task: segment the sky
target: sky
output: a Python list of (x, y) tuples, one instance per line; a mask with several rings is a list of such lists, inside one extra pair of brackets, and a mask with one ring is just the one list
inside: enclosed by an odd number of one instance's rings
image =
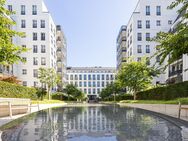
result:
[(90, 67), (94, 66), (111, 67), (116, 67), (116, 39), (118, 35), (121, 26), (127, 24), (136, 5), (138, 0), (44, 0), (56, 24), (61, 25), (65, 34), (67, 41), (67, 65), (74, 67)]

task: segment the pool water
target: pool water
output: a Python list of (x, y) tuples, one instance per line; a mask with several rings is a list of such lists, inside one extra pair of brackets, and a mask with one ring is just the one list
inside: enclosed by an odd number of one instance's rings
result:
[(181, 128), (170, 122), (152, 114), (148, 112), (142, 110), (130, 108), (125, 108), (115, 105), (113, 106), (102, 106), (80, 107), (69, 107), (55, 108), (42, 111), (24, 117), (14, 121), (8, 124), (1, 128), (2, 132), (2, 141), (184, 141), (184, 139)]

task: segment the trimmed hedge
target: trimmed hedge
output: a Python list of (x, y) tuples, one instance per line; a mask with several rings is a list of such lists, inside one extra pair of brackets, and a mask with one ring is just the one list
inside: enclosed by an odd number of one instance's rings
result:
[(56, 92), (51, 95), (51, 96), (53, 100), (60, 100), (65, 101), (63, 100), (68, 100), (68, 97), (66, 96), (67, 95), (61, 92)]
[(160, 87), (152, 89), (146, 91), (138, 92), (137, 95), (137, 99), (140, 100), (173, 100), (177, 98), (179, 98), (188, 97), (188, 81), (180, 83), (177, 84), (174, 84), (162, 87)]
[(30, 88), (19, 85), (6, 82), (0, 81), (0, 97), (7, 98), (22, 98), (37, 99), (36, 90), (35, 88)]
[[(134, 98), (134, 96), (130, 94), (118, 94), (120, 95), (116, 95), (116, 101), (127, 100), (133, 100)], [(102, 100), (106, 101), (114, 101), (114, 96), (109, 97)]]

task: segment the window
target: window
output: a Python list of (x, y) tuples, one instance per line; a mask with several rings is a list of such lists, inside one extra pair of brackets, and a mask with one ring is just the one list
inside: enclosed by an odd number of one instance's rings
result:
[(45, 20), (41, 20), (41, 28), (45, 28)]
[(88, 75), (88, 80), (91, 80), (91, 75)]
[(82, 80), (82, 75), (79, 75), (79, 80)]
[(161, 6), (157, 6), (156, 9), (156, 15), (159, 16), (161, 15)]
[(93, 80), (96, 80), (96, 76), (94, 74), (93, 76)]
[(150, 46), (148, 45), (146, 45), (146, 53), (150, 53)]
[(104, 80), (104, 75), (102, 75), (102, 80)]
[(37, 45), (33, 45), (33, 53), (38, 53), (38, 46)]
[(96, 87), (96, 82), (93, 82), (93, 87)]
[(106, 80), (109, 80), (109, 75), (106, 75)]
[(33, 65), (38, 65), (38, 59), (39, 58), (35, 57), (33, 59)]
[(33, 33), (33, 41), (37, 41), (37, 33)]
[(171, 25), (172, 24), (172, 20), (168, 20), (168, 24)]
[(160, 56), (156, 56), (156, 62), (159, 63), (160, 61)]
[(88, 89), (88, 94), (91, 94), (91, 89)]
[(34, 87), (38, 87), (38, 82), (34, 81)]
[(33, 28), (37, 28), (37, 20), (33, 20)]
[(87, 89), (84, 89), (84, 93), (87, 94)]
[(138, 41), (142, 41), (142, 33), (138, 33), (137, 35), (137, 39)]
[(46, 65), (46, 59), (47, 58), (43, 57), (41, 59), (41, 65)]
[(142, 49), (141, 45), (138, 45), (137, 48), (137, 53), (142, 53)]
[(97, 89), (97, 93), (100, 94), (100, 89)]
[(22, 45), (22, 48), (26, 48), (26, 45)]
[(70, 80), (73, 80), (73, 75), (70, 75)]
[(27, 86), (27, 81), (23, 81), (22, 85), (25, 86)]
[(141, 62), (141, 57), (138, 57), (137, 60), (137, 62)]
[(82, 82), (80, 80), (79, 85), (79, 87), (82, 87)]
[(114, 80), (114, 76), (112, 75), (110, 76), (111, 80)]
[(12, 5), (8, 5), (8, 9), (11, 13), (13, 10)]
[(88, 82), (88, 86), (91, 87), (91, 82)]
[(27, 74), (27, 70), (26, 69), (22, 69), (22, 74), (25, 75)]
[(84, 80), (87, 80), (87, 75), (84, 75)]
[(32, 15), (37, 15), (37, 5), (33, 5), (32, 8)]
[(138, 29), (142, 28), (142, 22), (143, 21), (139, 20), (137, 22), (137, 28), (140, 28)]
[(45, 41), (45, 33), (41, 33), (41, 40), (44, 41)]
[(146, 41), (150, 41), (150, 33), (146, 33)]
[(105, 84), (103, 80), (102, 85), (102, 87), (105, 87)]
[(35, 69), (33, 71), (33, 77), (37, 78), (38, 76), (38, 71), (39, 70)]
[(149, 65), (150, 65), (150, 58), (148, 56), (146, 59), (146, 64)]
[(150, 21), (148, 19), (146, 22), (146, 28), (149, 29), (150, 27)]
[(161, 26), (161, 21), (159, 20), (156, 21), (156, 26)]
[(100, 75), (97, 75), (97, 80), (100, 80)]
[(22, 57), (22, 60), (25, 62), (27, 62), (27, 58), (26, 57)]
[(84, 87), (87, 87), (87, 82), (84, 82)]
[(146, 15), (150, 15), (150, 6), (146, 6)]
[(26, 28), (26, 21), (25, 20), (21, 20), (21, 28)]
[(93, 94), (96, 94), (96, 90), (94, 88), (93, 90)]
[(76, 74), (75, 76), (75, 80), (78, 80), (78, 76)]
[(98, 80), (97, 85), (97, 87), (100, 87), (100, 82)]
[(21, 5), (21, 15), (25, 15), (26, 13), (25, 12), (26, 10), (25, 5)]
[(41, 53), (46, 53), (46, 46), (45, 45), (41, 45)]

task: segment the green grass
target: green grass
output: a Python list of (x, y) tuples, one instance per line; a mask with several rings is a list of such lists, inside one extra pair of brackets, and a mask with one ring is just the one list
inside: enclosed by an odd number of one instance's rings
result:
[(34, 100), (32, 100), (32, 104), (39, 104), (37, 103), (42, 104), (57, 104), (64, 103), (64, 101), (56, 100), (48, 100), (46, 99), (42, 101), (38, 100), (40, 101)]
[(135, 103), (139, 104), (179, 104), (179, 100), (181, 103), (181, 104), (186, 105), (188, 105), (188, 98), (178, 98), (180, 99), (166, 101), (158, 100), (125, 100), (119, 102), (121, 103), (137, 104)]

